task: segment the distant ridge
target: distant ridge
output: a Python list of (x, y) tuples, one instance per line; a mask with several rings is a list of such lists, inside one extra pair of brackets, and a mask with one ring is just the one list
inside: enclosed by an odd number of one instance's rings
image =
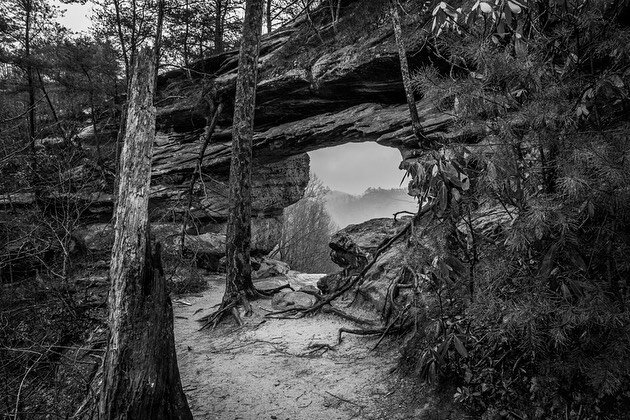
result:
[(342, 228), (346, 227), (347, 225), (360, 223), (374, 218), (387, 217), (393, 217), (393, 214), (400, 211), (404, 211), (417, 212), (417, 203), (412, 197), (408, 195), (406, 189), (392, 188), (394, 189), (370, 188), (360, 195), (354, 195), (340, 191), (332, 190), (326, 194), (325, 198), (326, 204), (326, 208), (335, 224)]

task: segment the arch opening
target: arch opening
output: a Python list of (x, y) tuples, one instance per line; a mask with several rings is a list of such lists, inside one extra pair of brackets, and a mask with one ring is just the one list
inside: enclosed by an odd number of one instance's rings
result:
[(392, 217), (394, 213), (401, 211), (416, 212), (418, 203), (407, 194), (406, 184), (403, 180), (405, 172), (398, 168), (401, 158), (400, 152), (394, 148), (382, 146), (374, 142), (364, 143), (350, 143), (309, 152), (311, 171), (324, 186), (330, 190), (326, 195), (326, 208), (335, 224), (341, 229), (351, 224), (356, 224), (375, 218)]
[[(331, 242), (335, 242), (337, 232), (351, 225), (358, 225), (373, 219), (392, 218), (395, 213), (403, 211), (413, 212), (417, 211), (417, 203), (401, 185), (405, 173), (398, 169), (401, 156), (397, 149), (380, 145), (374, 142), (348, 143), (309, 152), (311, 176), (303, 198), (294, 204), (284, 209), (282, 232), (277, 254), (295, 270), (308, 273), (336, 273), (341, 269), (331, 257)], [(381, 224), (386, 221), (374, 221), (373, 223)]]

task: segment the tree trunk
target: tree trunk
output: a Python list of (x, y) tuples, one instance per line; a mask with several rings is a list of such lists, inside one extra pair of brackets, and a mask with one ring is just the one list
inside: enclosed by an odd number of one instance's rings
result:
[(406, 98), (409, 108), (413, 131), (421, 146), (429, 147), (426, 137), (424, 136), (418, 113), (412, 88), (410, 74), (402, 32), (397, 0), (390, 0), (390, 13), (394, 30), (397, 47), (399, 55), (401, 71)]
[(24, 40), (28, 96), (28, 138), (30, 153), (33, 189), (36, 197), (39, 197), (39, 191), (38, 186), (36, 146), (35, 142), (36, 132), (36, 113), (35, 109), (36, 105), (35, 90), (35, 86), (30, 53), (31, 43), (31, 31), (33, 16), (33, 7), (32, 0), (27, 0), (24, 5), (25, 15), (25, 36)]
[(128, 86), (130, 78), (130, 63), (123, 33), (122, 24), (122, 18), (121, 13), (120, 0), (113, 0), (116, 16), (116, 23), (118, 35), (125, 67), (125, 79)]
[(185, 27), (183, 43), (183, 59), (185, 68), (188, 73), (189, 70), (189, 48), (188, 43), (190, 27), (189, 4), (190, 0), (186, 0), (185, 7)]
[(116, 212), (115, 239), (110, 266), (109, 321), (110, 328), (107, 351), (104, 359), (102, 386), (98, 404), (98, 419), (193, 419), (181, 385), (175, 352), (171, 303), (165, 288), (165, 280), (159, 258), (160, 245), (156, 245), (156, 251), (152, 256), (149, 236), (148, 207), (152, 151), (155, 133), (155, 109), (153, 103), (155, 68), (154, 52), (145, 48), (137, 57), (131, 85), (124, 144), (121, 158), (119, 188)]
[(223, 109), (223, 103), (216, 104), (215, 101), (213, 108), (212, 116), (207, 118), (207, 123), (204, 132), (202, 145), (201, 145), (197, 160), (196, 168), (191, 178), (188, 190), (188, 200), (182, 223), (182, 229), (180, 239), (180, 254), (183, 256), (185, 248), (185, 242), (187, 226), (191, 211), (195, 185), (197, 180), (202, 178), (202, 170), (205, 153), (216, 127), (218, 119)]
[(223, 14), (223, 0), (215, 0), (215, 18), (214, 45), (215, 49), (214, 53), (217, 54), (224, 52), (223, 33), (223, 23), (224, 23), (222, 18)]
[(159, 73), (159, 69), (160, 65), (162, 44), (163, 25), (165, 13), (165, 0), (158, 0), (158, 13), (154, 43), (155, 69), (155, 74), (154, 81), (156, 91), (157, 89), (157, 77)]
[(69, 143), (70, 140), (65, 131), (59, 119), (50, 97), (45, 87), (45, 85), (39, 69), (35, 69), (38, 77), (38, 80), (40, 85), (40, 89), (46, 100), (55, 123), (56, 128), (64, 141), (64, 142)]
[(272, 0), (266, 0), (266, 10), (265, 15), (266, 13), (266, 19), (267, 33), (271, 33), (273, 25), (272, 24)]
[(251, 278), (250, 246), (251, 242), (251, 185), (252, 145), (258, 58), (264, 0), (247, 0), (240, 52), (233, 122), (232, 153), (230, 172), (230, 209), (227, 226), (226, 250), (227, 262), (227, 280), (224, 301), (257, 296)]

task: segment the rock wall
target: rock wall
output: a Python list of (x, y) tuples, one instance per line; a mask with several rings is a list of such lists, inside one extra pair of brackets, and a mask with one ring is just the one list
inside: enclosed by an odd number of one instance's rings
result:
[[(344, 0), (343, 14), (334, 33), (325, 24), (328, 14), (314, 12), (313, 19), (324, 27), (317, 36), (305, 18), (299, 18), (290, 24), (263, 37), (261, 45), (254, 142), (253, 207), (256, 224), (278, 230), (283, 209), (300, 199), (308, 182), (309, 162), (306, 152), (349, 142), (374, 142), (399, 149), (403, 160), (416, 156), (419, 146), (411, 127), (400, 75), (399, 62), (392, 29), (377, 3)], [(234, 90), (238, 64), (238, 51), (234, 50), (199, 61), (187, 70), (179, 69), (162, 74), (158, 81), (157, 129), (153, 159), (150, 216), (153, 223), (180, 223), (187, 206), (187, 190), (196, 162), (212, 102), (224, 103), (224, 111), (208, 146), (203, 163), (203, 180), (196, 185), (193, 199), (191, 235), (220, 232), (227, 217), (228, 179), (231, 145), (231, 126)], [(452, 115), (436, 109), (426, 101), (418, 100), (418, 109), (426, 136), (439, 138), (461, 136), (460, 132), (451, 132)], [(110, 219), (114, 202), (112, 190), (90, 195), (84, 214), (90, 222), (104, 222)], [(419, 32), (409, 27), (407, 45), (410, 64), (414, 69), (429, 61), (438, 62), (414, 35)], [(279, 232), (269, 232), (266, 239), (276, 238)], [(370, 16), (363, 10), (370, 7), (377, 8)]]
[[(323, 41), (317, 39), (306, 19), (299, 18), (291, 24), (263, 37), (261, 47), (254, 141), (254, 212), (260, 217), (278, 217), (284, 208), (300, 199), (308, 180), (308, 162), (305, 152), (346, 143), (371, 141), (399, 149), (403, 159), (415, 156), (419, 146), (411, 127), (400, 74), (399, 60), (392, 30), (388, 22), (372, 15), (376, 24), (360, 36), (344, 34), (342, 28), (337, 34), (321, 33)], [(152, 214), (155, 219), (178, 220), (183, 210), (185, 186), (194, 169), (204, 130), (212, 108), (208, 103), (221, 101), (224, 105), (224, 111), (206, 152), (203, 168), (209, 179), (196, 190), (193, 216), (202, 224), (222, 223), (227, 214), (226, 195), (231, 146), (231, 113), (238, 62), (238, 51), (230, 51), (193, 64), (191, 71), (176, 70), (160, 75), (159, 82), (161, 95), (153, 167), (154, 196)], [(418, 107), (425, 133), (430, 137), (453, 136), (449, 132), (452, 116), (435, 109), (428, 103), (419, 100)], [(433, 59), (418, 41), (410, 37), (408, 43), (410, 64), (416, 68)], [(348, 31), (355, 31), (350, 20), (360, 16), (363, 2), (347, 0), (338, 28), (348, 27)]]

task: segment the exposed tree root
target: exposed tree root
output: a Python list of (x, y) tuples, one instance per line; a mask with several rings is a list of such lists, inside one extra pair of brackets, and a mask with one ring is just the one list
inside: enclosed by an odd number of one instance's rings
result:
[(272, 296), (280, 291), (284, 289), (290, 289), (291, 291), (295, 291), (292, 286), (288, 283), (287, 284), (271, 289), (255, 289), (257, 293), (265, 297), (269, 297)]
[[(396, 318), (385, 328), (381, 336), (378, 341), (372, 349), (372, 351), (376, 349), (380, 344), (396, 322), (407, 312), (411, 305), (407, 305), (403, 310), (404, 311), (400, 311)], [(398, 331), (405, 329), (405, 324), (403, 321), (400, 326), (395, 330)]]
[(371, 329), (358, 329), (340, 328), (338, 334), (338, 344), (342, 343), (342, 335), (344, 332), (349, 334), (360, 335), (375, 335), (380, 334), (380, 337), (376, 345), (371, 349), (374, 350), (378, 347), (385, 337), (385, 336), (389, 334), (405, 330), (407, 326), (408, 326), (406, 322), (401, 322), (399, 326), (393, 327), (407, 312), (411, 305), (407, 305), (402, 311), (400, 311), (396, 318), (390, 323), (388, 325), (381, 328)]
[(378, 341), (372, 350), (375, 350), (380, 344), (383, 340), (385, 336), (389, 334), (393, 334), (400, 331), (403, 331), (406, 327), (404, 324), (397, 327), (393, 327), (393, 323), (385, 327), (372, 329), (358, 329), (340, 328), (338, 332), (338, 344), (342, 343), (342, 335), (344, 332), (349, 334), (358, 335), (381, 335)]
[(232, 296), (224, 297), (223, 301), (220, 305), (218, 310), (199, 319), (196, 321), (203, 323), (201, 330), (211, 327), (214, 329), (225, 316), (232, 315), (239, 326), (244, 325), (238, 310), (238, 306), (242, 305), (245, 309), (246, 316), (249, 316), (252, 312), (250, 301), (261, 298), (266, 298), (286, 288), (294, 290), (288, 283), (272, 289), (260, 289), (252, 288), (246, 292), (242, 292)]
[(341, 401), (345, 402), (349, 404), (354, 405), (361, 408), (364, 408), (364, 406), (348, 399), (338, 396), (327, 391), (325, 391), (325, 393)]
[[(218, 324), (226, 315), (231, 314), (235, 319), (238, 325), (241, 326), (242, 322), (237, 307), (239, 303), (238, 301), (229, 299), (229, 301), (224, 301), (218, 310), (197, 320), (203, 324), (200, 330), (212, 327), (213, 330)], [(243, 299), (247, 300), (246, 299), (243, 295)]]
[(322, 354), (328, 351), (336, 351), (335, 347), (325, 343), (312, 343), (306, 348), (310, 350), (309, 353), (313, 353), (321, 350)]
[[(414, 223), (433, 208), (432, 204), (424, 207), (397, 233), (382, 244), (374, 254), (373, 258), (361, 271), (357, 276), (349, 278), (345, 284), (335, 292), (322, 296), (310, 292), (319, 301), (311, 307), (296, 307), (268, 313), (264, 316), (271, 318), (292, 319), (298, 319), (310, 314), (314, 314), (320, 311), (334, 314), (359, 324), (373, 324), (373, 322), (352, 316), (332, 306), (331, 302), (355, 287), (361, 285), (366, 275), (384, 251), (390, 248), (395, 242), (412, 229)], [(239, 326), (243, 324), (237, 309), (238, 305), (242, 305), (246, 311), (246, 315), (251, 314), (252, 310), (249, 301), (270, 296), (285, 288), (294, 289), (288, 284), (274, 289), (260, 290), (252, 287), (234, 296), (226, 297), (218, 310), (197, 320), (203, 323), (201, 330), (210, 327), (215, 328), (222, 318), (229, 313), (234, 317)], [(338, 342), (341, 342), (343, 332), (361, 335), (369, 335), (382, 334), (375, 347), (379, 345), (385, 335), (391, 332), (401, 330), (402, 326), (393, 329), (393, 324), (407, 311), (406, 307), (391, 324), (385, 327), (377, 329), (351, 330), (343, 328), (339, 330)]]
[(338, 290), (330, 294), (321, 297), (318, 303), (308, 308), (291, 308), (279, 311), (268, 313), (266, 317), (276, 317), (279, 315), (287, 314), (286, 317), (295, 318), (300, 318), (307, 315), (315, 313), (319, 311), (331, 302), (344, 294), (356, 286), (360, 286), (369, 270), (370, 270), (384, 251), (388, 249), (400, 238), (411, 230), (415, 222), (430, 211), (435, 205), (431, 204), (424, 207), (396, 234), (382, 244), (374, 254), (372, 259), (361, 271), (357, 276), (349, 278), (347, 282)]
[(382, 334), (385, 330), (385, 328), (369, 329), (358, 329), (340, 328), (338, 332), (338, 343), (339, 345), (342, 341), (342, 336), (343, 332), (356, 335), (373, 335)]
[(376, 323), (373, 321), (364, 319), (356, 317), (345, 312), (329, 304), (321, 308), (322, 312), (336, 315), (342, 318), (353, 322), (359, 324), (369, 324), (373, 325)]

